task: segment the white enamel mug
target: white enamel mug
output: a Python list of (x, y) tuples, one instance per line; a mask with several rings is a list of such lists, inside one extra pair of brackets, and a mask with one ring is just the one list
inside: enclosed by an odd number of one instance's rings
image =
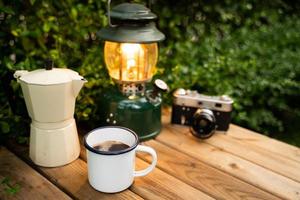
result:
[[(135, 177), (144, 176), (151, 172), (155, 168), (157, 161), (157, 156), (155, 150), (146, 146), (138, 145), (139, 141), (138, 136), (133, 131), (123, 127), (113, 126), (106, 126), (90, 131), (84, 138), (84, 144), (87, 150), (88, 178), (90, 185), (97, 190), (106, 193), (112, 193), (119, 192), (126, 189), (131, 186)], [(139, 151), (149, 153), (152, 157), (152, 164), (147, 168), (139, 171), (135, 171), (135, 151)], [(106, 141), (117, 141), (128, 145), (129, 148), (118, 151), (103, 151), (93, 148), (93, 146)]]

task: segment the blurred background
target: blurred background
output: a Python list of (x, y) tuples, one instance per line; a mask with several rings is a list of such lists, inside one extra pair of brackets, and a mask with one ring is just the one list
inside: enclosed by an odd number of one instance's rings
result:
[[(223, 1), (187, 0), (183, 1), (163, 0), (155, 0), (151, 6), (152, 11), (159, 16), (158, 27), (168, 38), (160, 44), (160, 49), (157, 75), (153, 78), (160, 78), (167, 82), (170, 88), (170, 93), (164, 96), (164, 103), (170, 106), (172, 102), (172, 92), (177, 88), (189, 88), (208, 95), (220, 95), (227, 94), (234, 99), (233, 123), (284, 141), (294, 145), (300, 146), (300, 14), (300, 1), (284, 0), (261, 1), (257, 0), (241, 1), (227, 0)], [(102, 27), (107, 25), (106, 10), (107, 0), (63, 0), (59, 1), (49, 0), (42, 1), (36, 0), (1, 0), (0, 5), (0, 73), (1, 80), (0, 95), (0, 139), (2, 140), (8, 136), (15, 136), (21, 144), (28, 142), (30, 120), (28, 116), (20, 87), (11, 77), (14, 71), (21, 69), (31, 70), (44, 67), (45, 60), (51, 57), (56, 67), (67, 67), (77, 71), (88, 80), (77, 99), (76, 110), (77, 122), (93, 128), (97, 126), (97, 112), (102, 109), (96, 105), (102, 90), (113, 84), (108, 75), (103, 60), (103, 42), (96, 37), (96, 32)], [(112, 6), (126, 1), (112, 0)], [(130, 1), (144, 4), (148, 1)]]

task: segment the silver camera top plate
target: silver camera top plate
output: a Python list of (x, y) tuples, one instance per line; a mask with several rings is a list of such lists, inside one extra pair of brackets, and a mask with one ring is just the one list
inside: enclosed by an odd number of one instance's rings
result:
[(219, 96), (210, 96), (199, 94), (197, 91), (187, 90), (180, 88), (181, 89), (177, 89), (173, 94), (174, 98), (173, 103), (177, 105), (190, 107), (203, 108), (212, 109), (218, 111), (227, 112), (231, 112), (232, 108), (233, 100), (229, 97), (225, 95)]

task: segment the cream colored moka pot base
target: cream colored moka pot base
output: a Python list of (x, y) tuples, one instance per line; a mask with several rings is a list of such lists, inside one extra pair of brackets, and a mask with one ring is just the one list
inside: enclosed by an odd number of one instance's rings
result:
[[(31, 123), (30, 144), (30, 150), (29, 154), (32, 161), (36, 164), (40, 166), (47, 167), (56, 167), (60, 166), (65, 165), (75, 160), (79, 157), (80, 151), (80, 146), (77, 131), (76, 124), (74, 119), (70, 119), (63, 122), (57, 123), (41, 123), (33, 122)], [(61, 127), (63, 128), (56, 128)]]

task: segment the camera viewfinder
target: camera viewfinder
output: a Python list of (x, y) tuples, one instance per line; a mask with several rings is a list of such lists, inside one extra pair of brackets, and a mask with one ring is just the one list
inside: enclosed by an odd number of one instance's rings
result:
[(218, 103), (216, 103), (215, 106), (219, 108), (223, 107), (222, 106), (222, 104)]

